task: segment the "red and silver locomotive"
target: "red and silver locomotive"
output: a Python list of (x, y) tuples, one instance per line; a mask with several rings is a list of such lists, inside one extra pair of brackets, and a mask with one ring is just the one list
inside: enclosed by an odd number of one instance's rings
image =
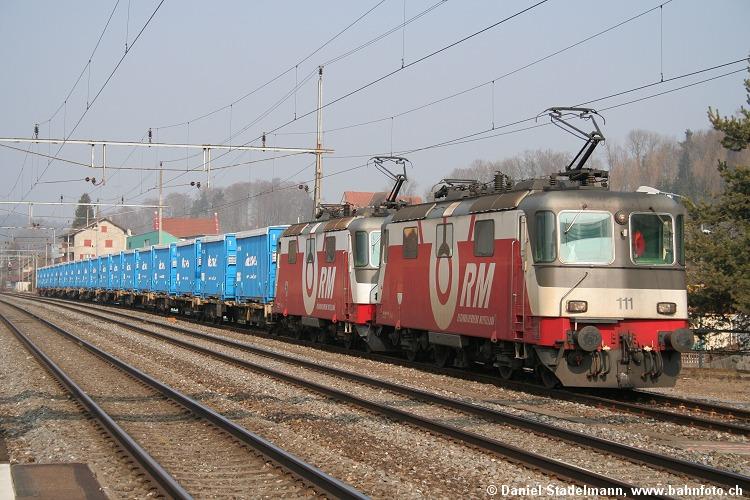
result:
[(395, 196), (403, 176), (384, 206), (356, 214), (343, 213), (328, 220), (291, 226), (280, 238), (275, 312), (283, 317), (280, 324), (298, 334), (309, 333), (320, 340), (340, 338), (350, 343), (363, 342), (372, 351), (402, 351), (410, 358), (432, 358), (437, 364), (464, 367), (477, 363), (497, 370), (505, 378), (522, 371), (535, 371), (546, 384), (585, 387), (652, 387), (673, 385), (680, 369), (680, 353), (692, 348), (693, 334), (688, 328), (683, 241), (684, 208), (665, 194), (610, 192), (607, 187), (607, 172), (583, 167), (597, 143), (603, 139), (597, 129), (565, 171), (548, 178), (512, 183), (499, 172), (492, 183), (446, 180), (431, 203), (398, 207)]

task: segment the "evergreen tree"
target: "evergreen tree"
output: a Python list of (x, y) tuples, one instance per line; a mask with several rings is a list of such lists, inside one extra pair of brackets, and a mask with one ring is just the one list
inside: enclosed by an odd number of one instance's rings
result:
[(80, 204), (91, 203), (91, 197), (85, 192), (80, 198), (77, 205), (72, 226), (75, 228), (80, 228), (86, 226), (87, 222), (91, 223), (94, 219), (94, 207)]
[[(738, 315), (740, 328), (750, 327), (750, 165), (729, 166), (726, 162), (719, 162), (718, 171), (725, 183), (725, 190), (714, 204), (702, 203), (690, 208), (692, 221), (688, 228), (688, 275), (690, 304), (698, 314)], [(735, 151), (746, 149), (750, 143), (750, 111), (742, 107), (738, 117), (722, 117), (719, 112), (709, 108), (709, 118), (714, 128), (726, 134), (721, 142), (725, 148)], [(745, 83), (750, 105), (750, 78)]]

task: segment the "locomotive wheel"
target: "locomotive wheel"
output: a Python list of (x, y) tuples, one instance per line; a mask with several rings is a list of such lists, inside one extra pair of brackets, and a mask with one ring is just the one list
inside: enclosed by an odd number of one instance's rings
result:
[(542, 382), (545, 387), (550, 389), (556, 387), (560, 383), (556, 376), (550, 370), (545, 367), (539, 366), (537, 368), (537, 372)]
[(499, 367), (499, 371), (500, 377), (504, 380), (510, 380), (512, 377), (514, 373), (514, 369), (510, 366), (504, 365), (500, 365)]
[(313, 337), (313, 341), (320, 344), (326, 344), (327, 342), (327, 331), (323, 329), (320, 329), (312, 334), (311, 336)]
[(350, 333), (345, 339), (344, 344), (347, 349), (351, 350), (356, 348), (358, 344), (358, 340), (359, 335), (355, 333)]
[(405, 351), (407, 359), (412, 362), (416, 361), (419, 357), (419, 352), (417, 348), (410, 348)]
[(449, 365), (452, 360), (453, 356), (453, 351), (450, 347), (439, 345), (435, 345), (433, 349), (434, 362), (438, 367), (443, 368)]

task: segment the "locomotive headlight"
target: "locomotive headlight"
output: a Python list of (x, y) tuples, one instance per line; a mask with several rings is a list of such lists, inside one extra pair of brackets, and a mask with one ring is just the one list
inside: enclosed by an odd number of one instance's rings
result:
[(676, 313), (676, 304), (672, 302), (659, 302), (657, 305), (657, 312), (660, 314), (671, 315)]
[(585, 313), (587, 310), (587, 301), (573, 300), (567, 302), (567, 312), (572, 313)]
[(621, 225), (625, 225), (627, 222), (627, 215), (626, 213), (622, 211), (618, 211), (615, 215), (615, 219), (617, 223)]

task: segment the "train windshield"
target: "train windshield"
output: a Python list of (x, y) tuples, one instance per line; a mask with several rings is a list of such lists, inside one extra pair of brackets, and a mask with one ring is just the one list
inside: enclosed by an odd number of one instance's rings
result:
[(377, 231), (368, 232), (364, 231), (357, 231), (355, 234), (355, 246), (354, 250), (355, 262), (355, 267), (379, 267), (381, 246), (380, 244), (381, 232)]
[(563, 263), (600, 264), (610, 264), (614, 259), (614, 245), (611, 213), (605, 212), (580, 211), (564, 211), (559, 214), (559, 225), (560, 259)]
[(675, 240), (673, 219), (669, 214), (647, 213), (639, 213), (630, 215), (631, 258), (635, 264), (646, 265), (673, 265), (675, 256), (674, 247)]
[(370, 265), (374, 267), (378, 266), (380, 262), (381, 240), (381, 231), (374, 231), (370, 233)]

